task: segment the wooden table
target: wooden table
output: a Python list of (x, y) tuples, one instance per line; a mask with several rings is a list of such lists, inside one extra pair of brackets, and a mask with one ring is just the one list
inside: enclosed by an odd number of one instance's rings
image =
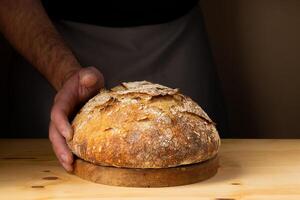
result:
[(291, 199), (300, 200), (300, 140), (237, 140), (239, 139), (222, 140), (222, 146), (220, 154), (220, 169), (216, 176), (206, 181), (195, 184), (183, 186), (164, 188), (131, 188), (107, 186), (93, 183), (81, 179), (73, 175), (66, 173), (57, 161), (51, 149), (49, 141), (45, 139), (2, 139), (0, 142), (0, 199), (96, 199), (134, 199), (138, 200), (149, 199), (170, 199), (174, 200), (181, 199), (210, 199), (214, 200), (253, 199), (282, 200)]

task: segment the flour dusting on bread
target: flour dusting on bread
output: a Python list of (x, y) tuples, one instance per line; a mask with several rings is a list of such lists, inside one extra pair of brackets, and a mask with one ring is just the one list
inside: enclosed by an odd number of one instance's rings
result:
[(164, 168), (200, 162), (207, 160), (213, 157), (217, 154), (220, 144), (220, 139), (214, 123), (198, 104), (188, 97), (180, 93), (178, 89), (173, 89), (162, 85), (144, 81), (123, 83), (115, 87), (110, 90), (102, 89), (98, 95), (88, 101), (74, 119), (72, 125), (74, 129), (74, 135), (72, 140), (68, 144), (72, 151), (79, 157), (85, 160), (99, 165), (120, 167), (137, 168)]

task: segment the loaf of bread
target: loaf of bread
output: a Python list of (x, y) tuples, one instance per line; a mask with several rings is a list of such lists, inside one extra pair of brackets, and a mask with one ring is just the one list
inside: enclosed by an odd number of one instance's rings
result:
[(73, 138), (68, 143), (72, 152), (82, 159), (98, 165), (131, 168), (165, 168), (201, 162), (213, 158), (217, 154), (220, 144), (220, 139), (214, 123), (202, 109), (200, 106), (188, 97), (180, 93), (178, 89), (174, 89), (161, 85), (145, 81), (123, 83), (109, 90), (103, 89), (94, 97), (87, 102), (73, 120), (72, 125), (74, 132)]

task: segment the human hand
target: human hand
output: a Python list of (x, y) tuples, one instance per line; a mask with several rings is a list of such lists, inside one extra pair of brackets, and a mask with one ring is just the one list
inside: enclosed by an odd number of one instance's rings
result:
[(72, 72), (63, 84), (61, 89), (57, 93), (55, 97), (51, 112), (51, 119), (49, 127), (49, 138), (52, 144), (53, 149), (59, 161), (65, 169), (66, 171), (71, 172), (73, 171), (73, 155), (67, 145), (66, 141), (72, 139), (73, 133), (72, 127), (69, 122), (69, 118), (75, 110), (77, 106), (85, 102), (97, 93), (98, 93), (100, 88), (104, 86), (104, 79), (102, 74), (94, 67), (89, 67), (85, 68), (82, 68)]

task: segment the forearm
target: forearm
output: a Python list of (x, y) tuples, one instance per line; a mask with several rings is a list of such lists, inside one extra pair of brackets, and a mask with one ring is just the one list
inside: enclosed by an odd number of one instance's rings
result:
[(71, 51), (64, 42), (62, 38), (56, 30), (47, 15), (40, 1), (38, 0), (0, 0), (0, 28), (3, 34), (12, 45), (16, 49), (42, 74), (43, 74), (56, 90), (61, 88), (63, 82), (70, 73), (80, 68), (80, 65)]

